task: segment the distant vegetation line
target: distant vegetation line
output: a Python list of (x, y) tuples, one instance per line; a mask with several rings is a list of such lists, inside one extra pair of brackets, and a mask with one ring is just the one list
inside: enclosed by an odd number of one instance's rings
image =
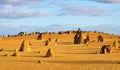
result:
[(58, 25), (53, 25), (49, 26), (37, 28), (33, 27), (35, 28), (24, 28), (18, 29), (20, 28), (16, 29), (0, 29), (0, 35), (4, 35), (7, 36), (9, 34), (13, 34), (11, 35), (16, 34), (20, 32), (26, 32), (30, 33), (35, 32), (47, 32), (45, 31), (50, 32), (55, 32), (56, 33), (60, 31), (76, 30), (80, 27), (83, 31), (94, 31), (103, 32), (107, 33), (120, 35), (120, 31), (119, 28), (120, 26), (117, 26), (113, 25), (115, 26), (110, 25), (106, 25), (94, 26), (88, 26), (84, 27), (78, 26), (77, 25), (75, 26), (76, 25), (72, 26), (68, 25), (70, 26), (66, 25), (62, 26)]

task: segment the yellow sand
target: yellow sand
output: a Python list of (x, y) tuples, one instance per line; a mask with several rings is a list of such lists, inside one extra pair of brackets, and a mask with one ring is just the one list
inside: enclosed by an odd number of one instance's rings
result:
[[(0, 48), (4, 48), (4, 51), (0, 52), (0, 70), (120, 70), (120, 48), (116, 48), (114, 49), (114, 53), (108, 54), (99, 54), (101, 46), (104, 44), (111, 44), (116, 40), (120, 40), (116, 37), (118, 36), (114, 36), (107, 34), (103, 34), (104, 38), (105, 36), (105, 41), (104, 43), (90, 42), (91, 43), (87, 46), (83, 44), (74, 45), (73, 43), (73, 39), (75, 34), (60, 34), (62, 35), (56, 34), (45, 34), (47, 35), (43, 35), (43, 39), (46, 40), (50, 37), (52, 37), (60, 39), (60, 41), (59, 43), (58, 41), (56, 46), (45, 46), (43, 40), (37, 40), (37, 36), (39, 35), (35, 35), (16, 37), (4, 38), (1, 40), (0, 41)], [(21, 52), (19, 53), (21, 57), (5, 56), (2, 55), (7, 54), (13, 55), (14, 49), (19, 49), (22, 41), (26, 39), (28, 39), (31, 43), (31, 52), (27, 53)], [(53, 58), (48, 58), (44, 57), (47, 51), (50, 47), (54, 50), (54, 53), (55, 57)], [(95, 33), (91, 32), (89, 34), (92, 40), (97, 41), (97, 37), (99, 33)], [(43, 61), (41, 62), (43, 63), (38, 63), (39, 60)], [(42, 51), (42, 53), (37, 53), (40, 51)], [(86, 33), (85, 34), (86, 36)]]

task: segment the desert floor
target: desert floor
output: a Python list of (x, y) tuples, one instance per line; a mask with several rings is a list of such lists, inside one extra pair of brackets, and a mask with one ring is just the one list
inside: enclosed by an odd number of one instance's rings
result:
[[(110, 44), (115, 40), (120, 40), (115, 36), (107, 34), (103, 34), (104, 38), (105, 36), (105, 41), (102, 43), (94, 42), (90, 42), (88, 46), (87, 46), (83, 44), (76, 44), (78, 45), (73, 44), (74, 34), (47, 34), (43, 36), (43, 39), (45, 40), (38, 40), (36, 39), (38, 35), (25, 36), (17, 37), (2, 38), (2, 40), (0, 40), (0, 48), (3, 48), (4, 50), (0, 52), (0, 70), (120, 70), (120, 48), (115, 48), (113, 53), (107, 54), (99, 54), (101, 46), (105, 44)], [(18, 57), (10, 56), (13, 54), (14, 50), (15, 49), (19, 49), (21, 44), (21, 42), (25, 39), (26, 39), (30, 41), (32, 45), (31, 46), (31, 52), (26, 53), (20, 52), (20, 57)], [(50, 37), (58, 38), (60, 41), (54, 46), (45, 46), (44, 43), (45, 45), (44, 41), (49, 38)], [(51, 58), (44, 57), (46, 53), (49, 48), (52, 48), (54, 52), (55, 57), (51, 57)], [(90, 33), (91, 39), (96, 41), (98, 34), (96, 33)], [(5, 54), (9, 54), (9, 56), (4, 56)], [(41, 60), (41, 63), (38, 63), (39, 60)], [(40, 53), (37, 52), (41, 51), (40, 52)]]

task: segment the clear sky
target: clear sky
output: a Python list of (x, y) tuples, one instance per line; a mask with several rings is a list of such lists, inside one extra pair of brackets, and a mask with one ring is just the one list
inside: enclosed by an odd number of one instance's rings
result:
[[(3, 34), (10, 34), (17, 33), (21, 31), (38, 31), (53, 30), (53, 31), (58, 27), (69, 26), (66, 28), (71, 28), (83, 27), (94, 26), (111, 25), (112, 27), (116, 26), (120, 26), (120, 0), (0, 0), (0, 35)], [(55, 28), (52, 28), (53, 27)]]

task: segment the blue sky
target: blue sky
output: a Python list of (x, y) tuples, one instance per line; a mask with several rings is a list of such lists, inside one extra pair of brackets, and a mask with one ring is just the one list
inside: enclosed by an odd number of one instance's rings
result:
[[(38, 31), (56, 31), (56, 29), (59, 30), (76, 29), (79, 27), (83, 28), (84, 30), (84, 27), (91, 27), (87, 30), (91, 30), (90, 28), (93, 27), (92, 29), (100, 31), (100, 29), (97, 29), (97, 26), (109, 26), (109, 28), (108, 29), (104, 29), (110, 32), (112, 26), (113, 27), (117, 29), (116, 27), (120, 26), (120, 0), (0, 0), (0, 35), (5, 34), (16, 34), (21, 31), (27, 32)], [(120, 30), (115, 30), (119, 32), (115, 32), (116, 33), (120, 34), (119, 31)], [(114, 33), (114, 29), (111, 33), (113, 32)], [(101, 29), (103, 29), (102, 27)], [(96, 26), (96, 29), (95, 27)]]

